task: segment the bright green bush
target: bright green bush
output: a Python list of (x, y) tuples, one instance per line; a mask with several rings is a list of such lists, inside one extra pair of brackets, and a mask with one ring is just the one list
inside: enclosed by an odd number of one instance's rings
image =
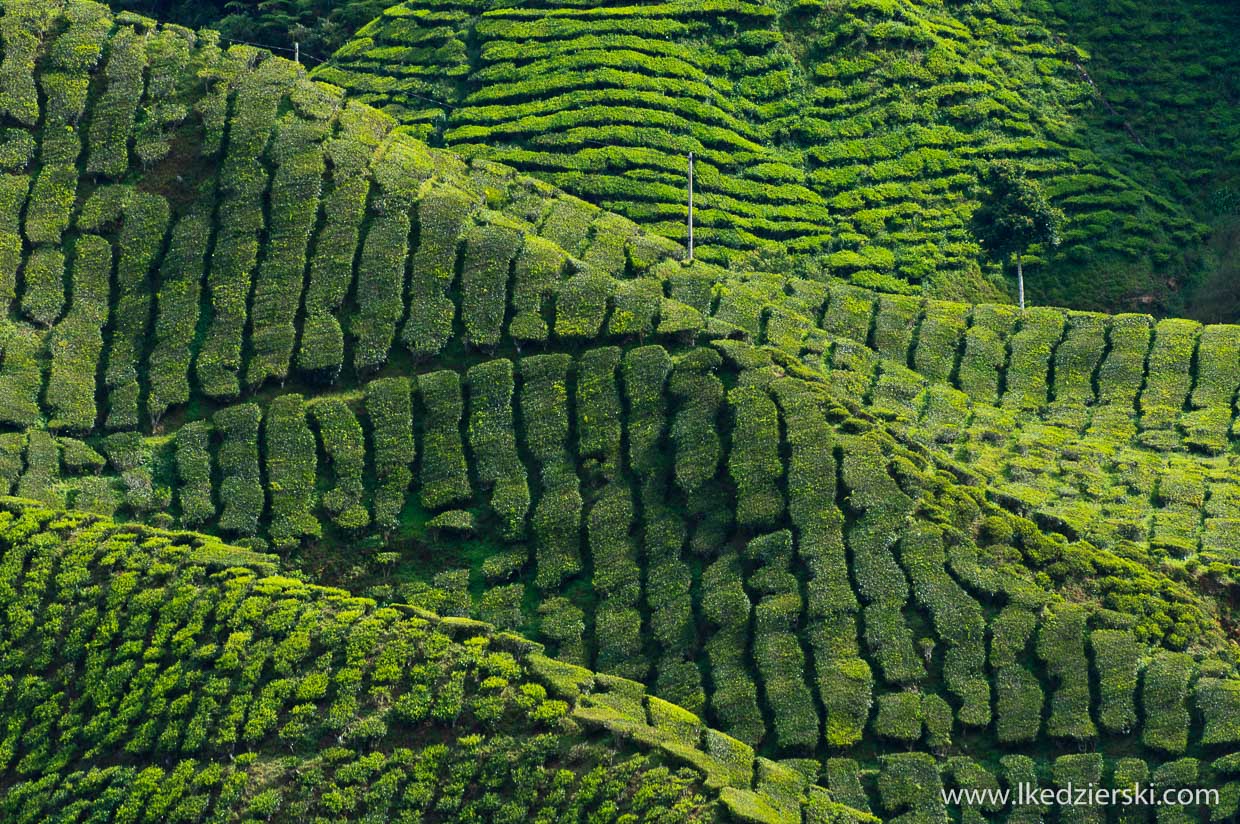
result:
[(1020, 318), (1017, 331), (1012, 335), (1009, 343), (1010, 357), (1005, 375), (1006, 391), (1002, 399), (1002, 406), (1020, 410), (1039, 410), (1047, 404), (1049, 388), (1048, 382), (1052, 353), (1062, 338), (1065, 327), (1065, 316), (1061, 311), (1042, 307), (1034, 307), (1025, 311)]
[(195, 360), (195, 374), (204, 394), (214, 399), (232, 399), (240, 392), (242, 341), (247, 318), (248, 302), (264, 224), (263, 199), (270, 177), (260, 159), (275, 127), (279, 104), (296, 78), (296, 64), (276, 59), (261, 62), (255, 71), (244, 73), (232, 104), (226, 152), (220, 165), (219, 220), (206, 283), (211, 307), (210, 325)]
[(276, 397), (268, 407), (263, 426), (263, 441), (267, 486), (270, 499), (270, 525), (268, 530), (275, 549), (286, 552), (296, 548), (305, 540), (321, 536), (321, 526), (313, 513), (317, 506), (316, 478), (317, 464), (317, 443), (306, 418), (306, 406), (302, 395), (289, 394)]
[(961, 343), (966, 330), (969, 307), (963, 304), (931, 300), (926, 303), (913, 348), (913, 367), (932, 381), (946, 382), (952, 377)]
[(404, 313), (406, 260), (408, 256), (412, 222), (411, 211), (418, 193), (418, 183), (429, 171), (429, 159), (419, 144), (389, 136), (381, 145), (376, 153), (372, 166), (376, 187), (370, 192), (368, 228), (363, 239), (357, 270), (356, 296), (359, 311), (350, 319), (349, 334), (355, 341), (353, 367), (362, 372), (381, 367), (386, 361), (399, 324)]
[(899, 692), (879, 695), (877, 702), (877, 712), (873, 724), (873, 731), (881, 737), (897, 741), (912, 742), (920, 739), (922, 732), (921, 697), (916, 692)]
[(975, 400), (983, 403), (994, 404), (998, 402), (1003, 371), (1007, 363), (1007, 341), (1015, 329), (1019, 316), (1013, 307), (1001, 305), (986, 304), (973, 307), (970, 325), (965, 335), (964, 347), (959, 366), (957, 381), (959, 388)]
[(107, 83), (92, 112), (88, 134), (87, 171), (113, 178), (122, 178), (129, 166), (129, 148), (136, 111), (142, 98), (144, 73), (146, 62), (145, 38), (132, 28), (126, 27), (117, 32), (109, 44), (108, 57), (103, 70)]
[(1041, 619), (1036, 648), (1040, 659), (1046, 664), (1048, 672), (1055, 680), (1057, 686), (1051, 696), (1051, 708), (1046, 730), (1051, 736), (1073, 738), (1079, 740), (1093, 738), (1096, 734), (1096, 729), (1090, 717), (1090, 692), (1089, 671), (1085, 652), (1086, 614), (1081, 607), (1074, 605), (1048, 607)]
[(576, 399), (576, 425), (578, 436), (577, 452), (581, 460), (593, 460), (598, 462), (604, 477), (613, 478), (620, 469), (621, 435), (621, 401), (616, 379), (622, 351), (616, 346), (585, 351), (577, 362)]
[[(112, 319), (112, 332), (104, 377), (108, 390), (106, 426), (110, 429), (132, 429), (138, 426), (142, 392), (140, 372), (149, 329), (152, 303), (151, 276), (153, 266), (162, 249), (169, 222), (170, 207), (163, 197), (142, 192), (134, 192), (127, 197), (117, 246), (118, 254), (115, 273), (116, 299)], [(97, 305), (103, 305), (107, 291), (106, 285), (100, 292)], [(76, 282), (73, 303), (77, 304)]]
[(148, 411), (153, 421), (158, 422), (169, 408), (188, 402), (190, 396), (189, 373), (192, 351), (191, 346), (199, 318), (201, 280), (210, 228), (210, 221), (202, 213), (190, 212), (176, 221), (171, 230), (167, 250), (160, 265), (159, 274), (160, 287), (154, 329), (154, 338), (148, 361), (149, 393), (147, 400)]
[[(271, 149), (276, 161), (268, 198), (267, 254), (262, 258), (256, 274), (250, 310), (250, 352), (245, 368), (245, 384), (249, 387), (258, 386), (270, 377), (283, 381), (288, 375), (296, 337), (295, 319), (300, 306), (309, 245), (319, 214), (319, 204), (326, 165), (322, 144), (327, 124), (305, 129), (310, 123), (285, 117), (277, 126)], [(305, 302), (309, 311), (312, 305), (308, 295)]]
[(1148, 747), (1173, 755), (1181, 754), (1187, 748), (1190, 719), (1187, 703), (1189, 683), (1193, 673), (1192, 659), (1186, 654), (1163, 651), (1154, 655), (1145, 668), (1142, 680), (1141, 700), (1142, 712), (1142, 742)]

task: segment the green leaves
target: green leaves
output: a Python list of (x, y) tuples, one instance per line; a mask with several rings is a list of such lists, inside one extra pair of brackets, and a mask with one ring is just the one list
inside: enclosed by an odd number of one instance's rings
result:
[(1021, 166), (1008, 162), (994, 162), (987, 169), (982, 181), (986, 191), (982, 198), (982, 203), (973, 214), (972, 230), (993, 259), (1003, 262), (1016, 255), (1024, 255), (1032, 245), (1037, 244), (1054, 247), (1059, 245), (1065, 219), (1063, 213), (1052, 205), (1039, 184), (1027, 176)]

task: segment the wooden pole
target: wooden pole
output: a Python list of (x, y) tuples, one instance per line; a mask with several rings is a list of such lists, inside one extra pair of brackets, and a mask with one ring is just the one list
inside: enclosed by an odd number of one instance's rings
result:
[(694, 156), (691, 151), (688, 155), (688, 260), (692, 263), (694, 256)]

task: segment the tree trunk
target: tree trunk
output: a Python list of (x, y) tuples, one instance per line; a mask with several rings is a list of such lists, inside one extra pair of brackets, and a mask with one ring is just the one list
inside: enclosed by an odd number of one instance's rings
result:
[(1018, 253), (1016, 257), (1018, 284), (1018, 294), (1019, 308), (1023, 311), (1025, 307), (1025, 299), (1023, 275), (1022, 255)]

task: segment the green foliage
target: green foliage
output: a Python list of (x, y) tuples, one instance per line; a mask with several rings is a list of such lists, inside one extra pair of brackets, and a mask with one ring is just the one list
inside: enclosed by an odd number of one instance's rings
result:
[(471, 368), (468, 373), (469, 401), (470, 413), (468, 435), (470, 450), (477, 468), (479, 482), (490, 489), (490, 506), (499, 520), (503, 537), (508, 540), (520, 539), (525, 533), (525, 522), (530, 503), (530, 492), (525, 469), (517, 452), (512, 401), (514, 390), (514, 372), (512, 362), (505, 360), (494, 360)]
[(263, 426), (263, 441), (267, 487), (270, 498), (271, 520), (269, 532), (274, 548), (286, 552), (295, 548), (304, 540), (321, 536), (321, 527), (313, 512), (317, 505), (315, 486), (317, 462), (317, 444), (309, 426), (303, 397), (296, 394), (278, 396), (268, 407)]
[(412, 391), (409, 381), (404, 378), (386, 378), (370, 382), (366, 388), (365, 406), (370, 425), (370, 446), (373, 456), (377, 485), (374, 492), (373, 521), (379, 530), (388, 531), (394, 529), (412, 479), (412, 468), (416, 455), (412, 419)]
[(260, 475), (258, 444), (261, 411), (254, 403), (226, 408), (214, 414), (212, 422), (221, 439), (217, 454), (217, 460), (222, 478), (219, 494), (221, 509), (219, 527), (227, 532), (243, 535), (255, 535), (265, 502)]
[(1051, 205), (1045, 193), (1035, 180), (1029, 178), (1019, 166), (1008, 162), (994, 162), (987, 169), (981, 181), (986, 190), (981, 204), (973, 216), (973, 230), (984, 248), (996, 261), (1003, 262), (1015, 256), (1023, 256), (1033, 244), (1052, 247), (1059, 245), (1065, 219), (1062, 211)]

